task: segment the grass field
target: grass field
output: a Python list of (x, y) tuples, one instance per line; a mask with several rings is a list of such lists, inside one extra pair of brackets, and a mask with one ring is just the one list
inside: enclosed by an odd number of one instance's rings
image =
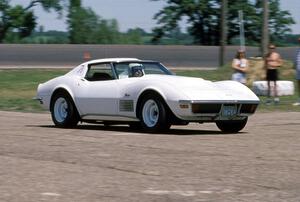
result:
[[(35, 112), (39, 112), (43, 111), (37, 101), (31, 100), (35, 95), (38, 84), (46, 81), (50, 79), (63, 74), (69, 70), (63, 69), (18, 69), (16, 70), (0, 70), (0, 110), (18, 111)], [(198, 77), (211, 80), (213, 81), (226, 80), (230, 79), (232, 71), (228, 65), (217, 70), (199, 70), (183, 71), (181, 70), (174, 72), (178, 75)], [(266, 98), (264, 97), (260, 97), (262, 102), (258, 110), (261, 111), (296, 111), (300, 112), (300, 107), (291, 106), (296, 99), (296, 95), (292, 96), (282, 96), (281, 101), (279, 105), (273, 105), (267, 106), (263, 104)], [(281, 78), (285, 80), (294, 80), (293, 71), (290, 71), (291, 67), (291, 63), (287, 63), (283, 69), (283, 76)], [(289, 73), (284, 73), (285, 72), (291, 72)]]
[(34, 112), (39, 111), (43, 111), (37, 101), (31, 100), (36, 94), (36, 89), (39, 83), (44, 82), (59, 75), (61, 75), (67, 72), (67, 70), (63, 70), (27, 69), (20, 69), (16, 70), (0, 70), (0, 110), (25, 111)]

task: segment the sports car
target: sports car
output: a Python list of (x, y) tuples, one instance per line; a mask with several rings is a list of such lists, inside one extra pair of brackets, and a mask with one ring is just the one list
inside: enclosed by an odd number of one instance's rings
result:
[(74, 127), (80, 122), (108, 124), (123, 123), (135, 128), (139, 128), (149, 132), (156, 132), (169, 129), (171, 125), (186, 125), (191, 122), (205, 123), (206, 122), (215, 122), (219, 129), (224, 132), (230, 132), (235, 133), (243, 129), (247, 122), (248, 116), (254, 113), (259, 103), (259, 98), (248, 88), (244, 85), (234, 81), (220, 81), (214, 82), (198, 78), (179, 76), (175, 75), (162, 64), (155, 61), (141, 60), (134, 58), (110, 58), (89, 61), (79, 65), (69, 72), (62, 76), (50, 80), (44, 83), (38, 85), (36, 100), (37, 98), (46, 110), (50, 110), (52, 119), (54, 123), (57, 127), (67, 128)]

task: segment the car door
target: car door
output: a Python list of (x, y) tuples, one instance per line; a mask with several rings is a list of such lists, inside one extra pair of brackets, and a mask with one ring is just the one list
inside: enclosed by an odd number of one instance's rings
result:
[(92, 64), (88, 65), (88, 70), (85, 78), (80, 80), (78, 87), (77, 94), (77, 104), (79, 107), (81, 115), (107, 115), (109, 116), (118, 114), (117, 113), (118, 99), (119, 95), (119, 91), (118, 87), (112, 67), (110, 63), (101, 63), (97, 64)]

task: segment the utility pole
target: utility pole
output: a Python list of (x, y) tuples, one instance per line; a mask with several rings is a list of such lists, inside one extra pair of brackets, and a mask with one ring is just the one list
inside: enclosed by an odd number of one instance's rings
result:
[(227, 20), (228, 0), (222, 0), (221, 11), (221, 38), (220, 43), (219, 60), (219, 65), (220, 67), (224, 65), (225, 63), (225, 57), (227, 41)]
[(267, 54), (269, 42), (269, 4), (268, 0), (263, 0), (263, 17), (262, 34), (261, 49), (261, 53), (263, 57)]
[(245, 44), (245, 38), (244, 23), (244, 17), (243, 17), (244, 15), (242, 10), (239, 10), (238, 13), (239, 17), (240, 35), (240, 50), (246, 51)]

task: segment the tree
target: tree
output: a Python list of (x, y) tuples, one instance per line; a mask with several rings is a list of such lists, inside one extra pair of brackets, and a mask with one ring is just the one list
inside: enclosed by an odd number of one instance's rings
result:
[(83, 10), (81, 6), (81, 0), (69, 0), (68, 21), (67, 19), (69, 34), (70, 43), (74, 43), (77, 41), (81, 41), (81, 39), (78, 39), (78, 35), (83, 35), (81, 34), (77, 34), (82, 30), (81, 28), (82, 18), (86, 18), (89, 15), (87, 10)]
[(8, 35), (15, 36), (18, 38), (22, 38), (26, 37), (30, 35), (34, 29), (36, 25), (36, 17), (32, 8), (40, 4), (46, 11), (50, 11), (52, 9), (58, 12), (62, 10), (62, 0), (31, 0), (28, 6), (24, 7), (20, 5), (11, 6), (9, 0), (0, 0), (0, 42), (2, 42)]
[(261, 46), (261, 55), (264, 56), (267, 54), (268, 47), (269, 43), (269, 4), (268, 0), (263, 0), (263, 8), (262, 12), (263, 12), (262, 31)]
[[(155, 15), (154, 17), (157, 21), (157, 23), (162, 26), (153, 29), (154, 34), (153, 41), (154, 43), (158, 41), (161, 37), (170, 32), (175, 28), (180, 26), (178, 24), (183, 17), (187, 17), (187, 20), (190, 25), (188, 31), (194, 38), (194, 43), (199, 44), (208, 45), (217, 44), (219, 39), (219, 22), (218, 24), (219, 15), (218, 8), (221, 7), (217, 4), (218, 0), (199, 0), (201, 1), (189, 0), (182, 1), (176, 0), (166, 0), (168, 5)], [(157, 1), (159, 0), (152, 0)], [(218, 18), (215, 17), (218, 16)]]
[(98, 23), (98, 19), (95, 13), (90, 9), (84, 9), (80, 7), (80, 8), (73, 9), (70, 16), (72, 17), (68, 19), (69, 25), (69, 35), (70, 43), (91, 43), (92, 38), (91, 38), (93, 34), (92, 34), (95, 30)]
[[(171, 30), (176, 28), (183, 17), (187, 17), (188, 31), (194, 38), (194, 44), (211, 45), (218, 45), (220, 41), (220, 31), (221, 15), (220, 17), (221, 4), (221, 0), (164, 0), (168, 4), (154, 16), (159, 26), (153, 29), (154, 35), (153, 42), (158, 42), (160, 38), (169, 33)], [(257, 28), (262, 26), (262, 1), (260, 0), (252, 1), (254, 0), (231, 0), (228, 6), (228, 13), (227, 17), (228, 23), (228, 42), (231, 43), (234, 38), (238, 36), (239, 32), (238, 11), (243, 9), (245, 18), (244, 17), (245, 35), (248, 43), (260, 43), (261, 35), (262, 37), (261, 30)], [(289, 12), (280, 9), (279, 0), (269, 0), (270, 8), (269, 26), (271, 38), (281, 38), (290, 31), (290, 25), (295, 24)], [(151, 0), (155, 2), (160, 0)]]
[(81, 0), (71, 0), (69, 7), (68, 23), (69, 27), (69, 35), (70, 43), (77, 44), (97, 44), (95, 43), (102, 44), (113, 44), (119, 42), (121, 36), (119, 30), (118, 23), (115, 19), (109, 20), (103, 19), (99, 16), (90, 8), (85, 8), (81, 6)]
[(219, 66), (223, 66), (225, 63), (225, 48), (227, 44), (227, 15), (228, 9), (227, 11), (228, 5), (228, 1), (226, 0), (222, 0), (221, 11), (221, 38), (220, 45)]
[(258, 29), (258, 27), (261, 27), (261, 17), (259, 13), (258, 15), (258, 7), (257, 9), (254, 1), (250, 0), (231, 0), (229, 5), (228, 8), (228, 16), (227, 14), (228, 22), (228, 39), (229, 43), (232, 43), (232, 41), (235, 37), (239, 36), (240, 30), (240, 26), (239, 22), (238, 13), (240, 10), (243, 11), (244, 21), (244, 27), (245, 35), (248, 41), (248, 43), (258, 42), (260, 39), (261, 33), (260, 35), (261, 29)]
[(262, 55), (266, 54), (268, 45), (270, 41), (275, 44), (285, 37), (285, 36), (291, 32), (290, 25), (295, 24), (295, 22), (288, 11), (282, 10), (280, 8), (280, 1), (278, 0), (257, 0), (256, 3), (256, 7), (259, 8), (264, 8), (258, 12), (258, 16), (259, 16), (263, 17), (258, 19), (262, 19), (264, 20), (259, 20), (258, 24), (261, 24), (262, 30), (262, 35), (259, 32), (258, 37), (260, 37), (261, 35), (261, 46), (262, 44), (261, 51)]
[(289, 25), (295, 24), (295, 22), (291, 16), (290, 12), (285, 10), (281, 10), (280, 7), (280, 1), (278, 0), (269, 0), (269, 10), (270, 14), (269, 23), (269, 29), (271, 40), (271, 41), (275, 41), (282, 38), (287, 34), (291, 32), (291, 29)]
[(135, 28), (133, 29), (129, 29), (126, 33), (122, 35), (121, 40), (122, 43), (127, 44), (141, 44), (143, 43), (142, 39), (142, 35), (145, 35), (146, 34), (144, 30), (140, 28)]
[(109, 20), (103, 19), (99, 16), (90, 8), (85, 8), (81, 6), (81, 0), (70, 0), (68, 19), (69, 35), (70, 43), (77, 44), (113, 44), (118, 43), (121, 39), (121, 35), (119, 29), (118, 23), (115, 19)]

